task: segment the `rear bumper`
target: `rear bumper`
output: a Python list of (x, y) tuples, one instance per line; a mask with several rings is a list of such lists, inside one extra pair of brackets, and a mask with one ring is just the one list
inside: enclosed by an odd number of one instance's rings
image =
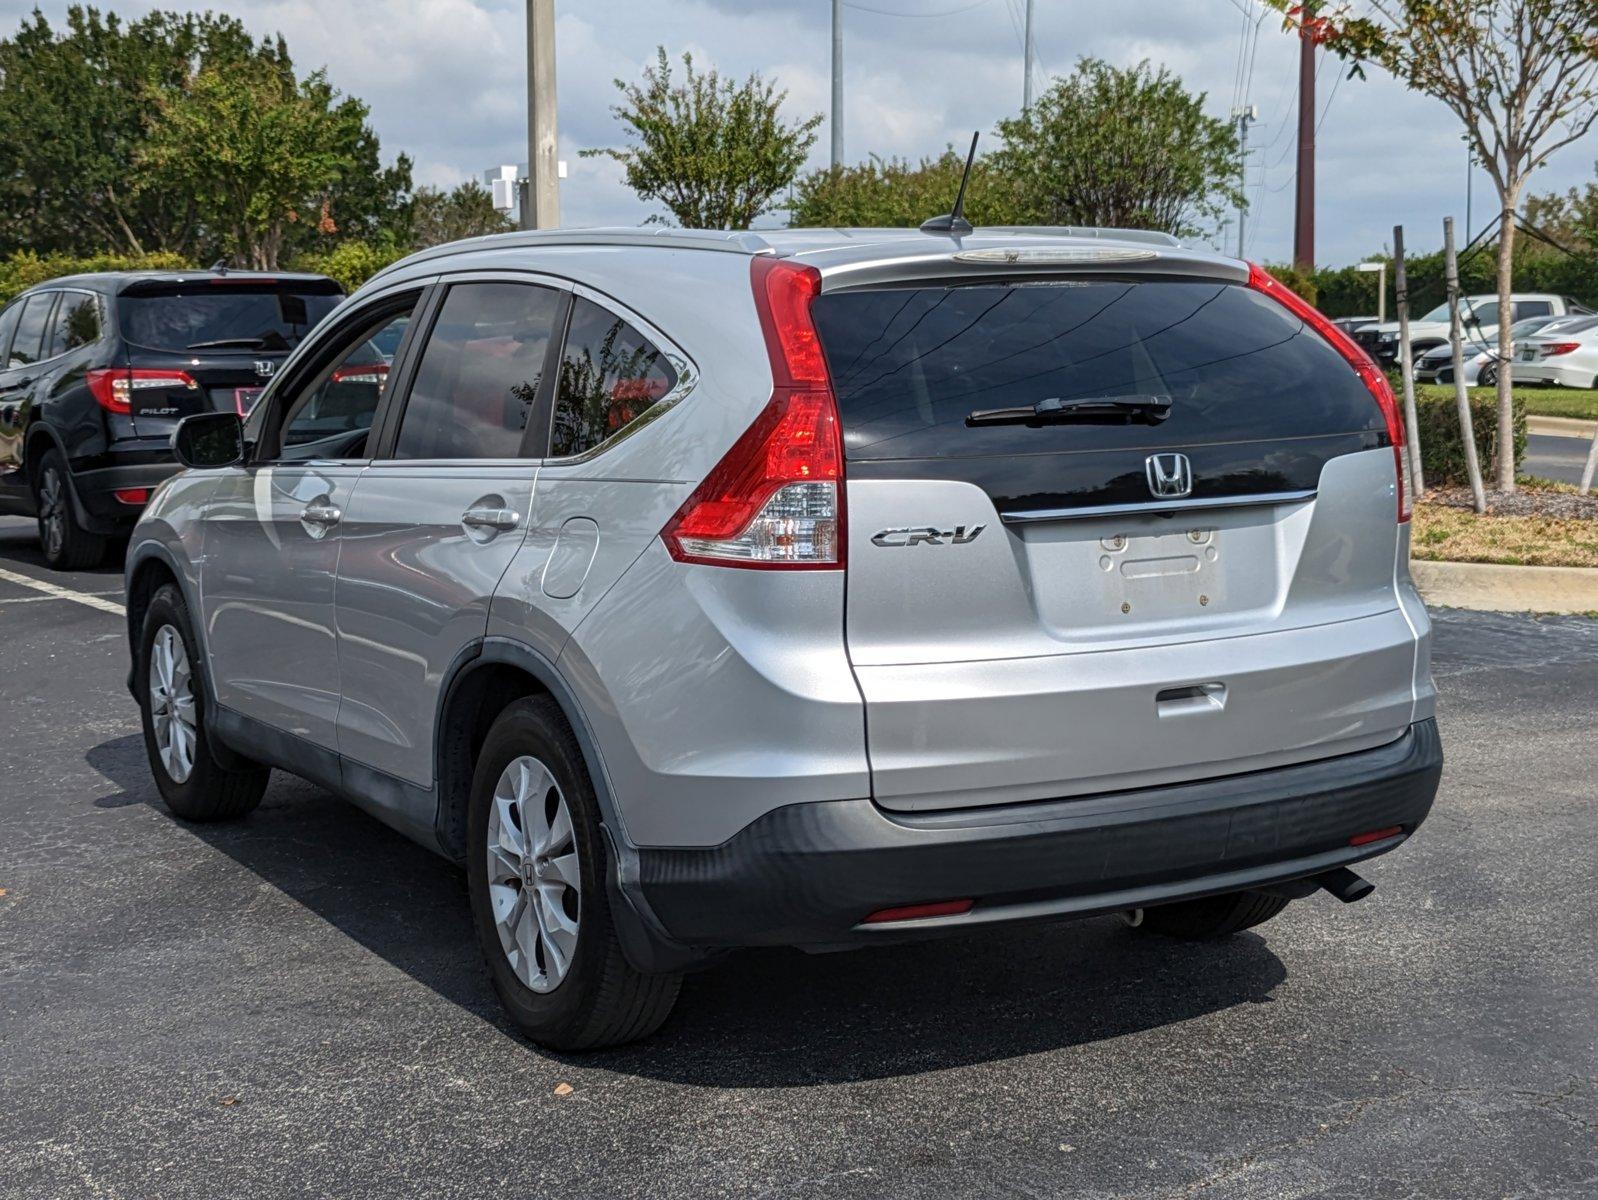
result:
[(127, 503), (117, 498), (115, 492), (130, 489), (144, 489), (149, 493), (182, 468), (169, 458), (161, 462), (141, 462), (99, 467), (73, 472), (73, 483), (81, 518), (86, 527), (96, 532), (106, 533), (127, 531), (136, 523), (145, 506), (144, 502)]
[[(634, 888), (675, 947), (677, 962), (713, 956), (720, 949), (752, 945), (845, 946), (954, 932), (993, 923), (1086, 916), (1296, 880), (1392, 850), (1424, 821), (1438, 788), (1443, 756), (1435, 722), (1425, 719), (1386, 746), (1311, 763), (1171, 786), (993, 808), (915, 814), (889, 813), (868, 800), (798, 803), (770, 812), (718, 847), (699, 849), (641, 849)], [(883, 908), (970, 897), (974, 906), (960, 915), (863, 925), (864, 917)], [(1355, 847), (1351, 837), (1397, 825), (1401, 833)]]
[(1574, 387), (1587, 387), (1596, 373), (1592, 368), (1572, 364), (1568, 365), (1560, 364), (1555, 360), (1533, 363), (1516, 363), (1512, 365), (1512, 377), (1515, 382)]

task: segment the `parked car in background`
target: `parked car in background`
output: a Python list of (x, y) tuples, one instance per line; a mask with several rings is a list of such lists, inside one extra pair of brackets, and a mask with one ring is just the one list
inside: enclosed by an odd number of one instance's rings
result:
[[(240, 817), (260, 801), (271, 767), (318, 781), (464, 867), (478, 942), (506, 1011), (532, 1038), (569, 1051), (641, 1038), (667, 1018), (683, 972), (743, 946), (840, 949), (1099, 914), (1126, 913), (1139, 935), (1211, 940), (1260, 924), (1322, 888), (1349, 902), (1370, 889), (1349, 867), (1402, 845), (1429, 813), (1441, 771), (1426, 610), (1409, 577), (1410, 498), (1399, 408), (1383, 373), (1322, 315), (1261, 269), (1139, 232), (980, 230), (955, 238), (881, 229), (726, 232), (632, 229), (507, 234), (433, 248), (378, 273), (305, 342), (243, 423), (230, 411), (188, 418), (174, 442), (191, 469), (164, 485), (132, 536), (126, 569), (127, 629), (150, 769), (173, 813), (197, 821)], [(369, 367), (400, 321), (406, 323), (388, 371)]]
[[(1493, 386), (1497, 379), (1497, 342), (1490, 345), (1478, 339), (1464, 339), (1462, 347), (1464, 381), (1467, 386)], [(1415, 360), (1415, 380), (1424, 383), (1453, 383), (1453, 358), (1451, 345), (1446, 341)], [(1529, 317), (1515, 323), (1511, 330), (1512, 337), (1518, 341), (1543, 331), (1556, 329), (1565, 324), (1587, 320), (1579, 315)]]
[(1516, 345), (1511, 377), (1517, 382), (1558, 385), (1585, 389), (1598, 388), (1598, 316), (1548, 329)]
[(168, 442), (182, 417), (216, 409), (246, 414), (280, 364), (342, 297), (340, 286), (324, 276), (217, 271), (107, 273), (59, 278), (22, 293), (0, 312), (0, 512), (36, 516), (45, 559), (53, 568), (80, 569), (99, 562), (108, 540), (131, 529), (155, 486), (177, 470)]
[(1344, 317), (1334, 319), (1331, 323), (1351, 337), (1361, 329), (1379, 324), (1380, 319), (1377, 315)]
[[(1486, 345), (1495, 342), (1500, 321), (1498, 299), (1495, 294), (1480, 294), (1462, 298), (1461, 305), (1463, 333), (1466, 339)], [(1569, 297), (1543, 293), (1517, 293), (1512, 296), (1513, 321), (1539, 316), (1590, 315), (1594, 310)], [(1446, 302), (1408, 323), (1412, 357), (1416, 361), (1428, 351), (1448, 341), (1450, 334), (1450, 312)], [(1384, 366), (1390, 365), (1399, 359), (1400, 324), (1393, 321), (1363, 328), (1354, 335), (1356, 341)]]

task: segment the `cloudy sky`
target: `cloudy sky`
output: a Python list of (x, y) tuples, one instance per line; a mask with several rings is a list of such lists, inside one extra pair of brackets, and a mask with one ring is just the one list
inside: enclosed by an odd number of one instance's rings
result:
[[(260, 35), (281, 31), (302, 68), (325, 65), (336, 86), (367, 101), (387, 155), (404, 149), (416, 159), (418, 181), (449, 185), (500, 162), (525, 161), (525, 38), (522, 0), (207, 0), (206, 6), (236, 14)], [(826, 111), (829, 104), (830, 3), (821, 0), (556, 0), (561, 146), (571, 172), (562, 189), (567, 224), (639, 223), (653, 211), (633, 197), (610, 160), (577, 158), (579, 148), (619, 144), (613, 78), (636, 78), (658, 44), (738, 76), (757, 70), (781, 83), (794, 116)], [(1244, 87), (1261, 114), (1252, 134), (1248, 256), (1277, 262), (1291, 255), (1296, 44), (1254, 0), (1035, 0), (1039, 69), (1063, 73), (1083, 54), (1126, 65), (1145, 58), (1173, 69), (1224, 119)], [(1020, 0), (850, 0), (845, 10), (846, 157), (937, 153), (1019, 109), (1021, 96)], [(1342, 265), (1390, 242), (1393, 224), (1405, 223), (1411, 247), (1440, 245), (1443, 215), (1466, 216), (1466, 153), (1456, 121), (1440, 103), (1412, 94), (1373, 68), (1369, 80), (1343, 79), (1335, 61), (1328, 61), (1319, 78), (1319, 262)], [(1598, 136), (1561, 152), (1533, 181), (1535, 191), (1561, 190), (1593, 179)], [(33, 0), (0, 0), (0, 29), (13, 29)], [(1477, 227), (1491, 210), (1490, 183), (1478, 171), (1474, 190)], [(98, 0), (101, 7), (134, 14), (155, 4)], [(824, 124), (812, 153), (813, 166), (825, 163), (828, 133)], [(52, 20), (65, 11), (65, 0), (39, 0)], [(1253, 48), (1240, 70), (1240, 47)]]

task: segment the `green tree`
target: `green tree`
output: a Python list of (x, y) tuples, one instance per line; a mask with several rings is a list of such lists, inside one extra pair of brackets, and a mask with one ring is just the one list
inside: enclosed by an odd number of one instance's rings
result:
[(0, 41), (0, 250), (27, 247), (44, 252), (144, 254), (159, 251), (189, 252), (199, 233), (194, 203), (184, 194), (141, 187), (136, 157), (163, 96), (180, 91), (193, 71), (277, 56), (279, 46), (256, 47), (246, 29), (231, 17), (154, 12), (125, 25), (117, 15), (73, 5), (59, 34), (37, 10), (12, 38)]
[[(949, 210), (958, 191), (965, 158), (951, 147), (937, 158), (924, 158), (915, 166), (903, 160), (874, 158), (858, 166), (818, 169), (798, 179), (788, 209), (792, 226), (880, 227), (913, 227), (932, 216)], [(1012, 195), (1004, 177), (994, 171), (987, 157), (975, 160), (966, 201), (966, 214), (974, 223), (992, 225), (1021, 223)]]
[(642, 199), (662, 201), (681, 226), (722, 229), (744, 228), (774, 207), (773, 200), (793, 181), (816, 137), (820, 113), (796, 123), (784, 122), (779, 110), (787, 94), (753, 73), (741, 85), (722, 79), (715, 70), (697, 72), (690, 54), (683, 54), (684, 79), (675, 83), (665, 48), (659, 47), (655, 64), (645, 69), (642, 85), (614, 80), (625, 100), (611, 109), (634, 144), (627, 147), (584, 150), (583, 156), (606, 156), (624, 165), (626, 182)]
[[(1517, 213), (1528, 176), (1560, 149), (1585, 136), (1598, 121), (1598, 3), (1590, 0), (1369, 0), (1361, 14), (1288, 0), (1268, 0), (1285, 14), (1287, 23), (1361, 69), (1361, 63), (1375, 62), (1414, 89), (1444, 102), (1463, 124), (1468, 142), (1493, 181), (1500, 205), (1496, 288), (1501, 308), (1507, 309), (1513, 289)], [(1516, 490), (1511, 371), (1498, 371), (1499, 457), (1497, 487), (1506, 493)], [(1498, 355), (1507, 362), (1511, 348), (1510, 321), (1499, 327)]]
[(431, 187), (417, 188), (411, 198), (403, 224), (403, 241), (408, 248), (419, 249), (461, 239), (509, 231), (515, 227), (510, 217), (494, 208), (491, 192), (475, 180), (469, 180), (448, 191)]
[(1084, 57), (1071, 76), (1057, 79), (1027, 112), (998, 124), (1003, 144), (991, 157), (990, 165), (1012, 188), (1017, 223), (1148, 228), (1190, 237), (1207, 231), (1223, 211), (1239, 204), (1238, 143), (1233, 127), (1203, 112), (1204, 95), (1187, 92), (1180, 79), (1165, 68), (1154, 71), (1146, 61), (1127, 69)]
[(163, 99), (139, 163), (148, 170), (148, 187), (170, 189), (191, 197), (202, 222), (236, 261), (260, 269), (276, 270), (294, 232), (313, 229), (330, 236), (338, 230), (332, 211), (332, 193), (353, 167), (351, 125), (363, 124), (364, 106), (337, 103), (338, 95), (320, 71), (297, 84), (288, 65), (257, 61), (202, 70), (183, 93)]

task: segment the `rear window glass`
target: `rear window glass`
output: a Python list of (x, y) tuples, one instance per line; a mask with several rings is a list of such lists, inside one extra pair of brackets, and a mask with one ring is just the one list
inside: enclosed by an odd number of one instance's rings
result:
[(294, 348), (315, 325), (333, 309), (342, 297), (277, 288), (259, 288), (233, 284), (197, 284), (193, 288), (165, 293), (123, 295), (118, 301), (122, 337), (138, 346), (171, 351), (219, 350), (258, 351), (285, 351)]
[[(1282, 306), (1245, 286), (1209, 281), (1062, 280), (1058, 281), (861, 290), (822, 294), (812, 306), (843, 420), (846, 457), (855, 460), (980, 456), (1304, 437), (1382, 428), (1382, 418), (1368, 391), (1340, 355)], [(1169, 397), (1169, 417), (1157, 424), (965, 425), (969, 413), (1035, 405), (1044, 400)]]
[(101, 311), (98, 297), (90, 293), (74, 291), (62, 292), (62, 298), (55, 312), (49, 353), (58, 354), (98, 341), (101, 335)]

